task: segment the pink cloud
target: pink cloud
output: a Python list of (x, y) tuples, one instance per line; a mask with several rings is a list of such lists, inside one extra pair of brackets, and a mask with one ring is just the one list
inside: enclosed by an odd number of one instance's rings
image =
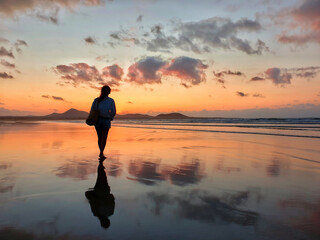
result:
[(103, 68), (102, 72), (103, 70), (103, 77), (109, 78), (117, 80), (121, 80), (124, 72), (123, 73), (123, 69), (116, 64), (110, 66), (108, 66), (104, 68)]
[(102, 85), (106, 84), (110, 86), (118, 86), (121, 79), (122, 73), (123, 74), (122, 70), (118, 65), (114, 65), (110, 66), (104, 68), (102, 74), (95, 66), (91, 66), (86, 63), (74, 63), (67, 65), (59, 65), (54, 68), (54, 71), (60, 76), (63, 82), (59, 84), (71, 84), (76, 87), (80, 84), (84, 84), (88, 85), (93, 88), (97, 88)]
[[(288, 31), (282, 33), (278, 37), (278, 41), (283, 43), (290, 44), (303, 45), (309, 43), (315, 43), (320, 44), (320, 0), (304, 0), (300, 5), (287, 11), (285, 11), (279, 14), (279, 17), (287, 17), (287, 20), (289, 20), (288, 27), (289, 27)], [(292, 33), (292, 29), (298, 29), (299, 31), (295, 33), (288, 34), (289, 29)]]
[(172, 61), (166, 61), (159, 57), (146, 57), (141, 59), (137, 62), (133, 64), (128, 68), (127, 79), (128, 82), (132, 82), (140, 85), (147, 84), (162, 84), (162, 76), (172, 76), (177, 78), (181, 80), (181, 85), (187, 88), (196, 85), (200, 84), (201, 82), (205, 82), (206, 78), (205, 70), (208, 66), (204, 64), (201, 60), (182, 56), (171, 60)]
[(311, 42), (320, 44), (320, 31), (316, 32), (312, 32), (297, 34), (292, 35), (284, 34), (278, 36), (278, 41), (283, 43), (287, 43), (299, 45), (303, 45), (307, 43), (311, 43)]
[(281, 68), (270, 68), (265, 71), (265, 73), (267, 76), (267, 78), (271, 79), (274, 84), (277, 85), (291, 84), (292, 74), (287, 72), (284, 68), (284, 70), (279, 69)]
[(192, 85), (197, 85), (201, 83), (206, 81), (206, 76), (205, 71), (208, 67), (208, 66), (204, 64), (201, 60), (183, 56), (173, 59), (163, 70), (163, 75), (172, 76), (176, 77), (180, 79), (183, 86), (188, 87)]
[(162, 77), (161, 71), (162, 67), (167, 63), (159, 57), (146, 57), (131, 65), (128, 69), (127, 77), (127, 81), (135, 83), (140, 85), (145, 84), (160, 84), (161, 82), (161, 75)]

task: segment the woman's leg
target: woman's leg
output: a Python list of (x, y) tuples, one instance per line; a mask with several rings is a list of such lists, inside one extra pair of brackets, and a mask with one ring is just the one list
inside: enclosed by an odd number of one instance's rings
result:
[(110, 128), (102, 128), (101, 130), (101, 134), (100, 149), (100, 155), (99, 155), (100, 157), (104, 156), (103, 152), (105, 148), (107, 140), (109, 129)]
[(96, 131), (98, 138), (98, 146), (101, 153), (101, 148), (100, 145), (101, 147), (102, 131), (100, 130), (103, 130), (99, 127), (95, 126)]

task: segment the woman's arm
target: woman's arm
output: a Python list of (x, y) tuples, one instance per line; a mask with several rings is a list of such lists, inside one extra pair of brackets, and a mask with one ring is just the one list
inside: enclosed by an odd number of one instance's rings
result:
[(96, 99), (94, 99), (94, 100), (91, 107), (90, 111), (93, 110), (97, 110), (96, 101)]
[(112, 99), (111, 107), (109, 111), (110, 115), (113, 121), (115, 114), (116, 116), (116, 108), (114, 100)]

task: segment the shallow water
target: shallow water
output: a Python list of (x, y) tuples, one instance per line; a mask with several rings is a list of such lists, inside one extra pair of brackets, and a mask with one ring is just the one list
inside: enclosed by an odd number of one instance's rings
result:
[[(217, 132), (186, 128), (170, 129), (162, 125), (157, 130), (143, 124), (134, 127), (131, 123), (116, 122), (110, 131), (107, 147), (107, 160), (98, 168), (96, 135), (93, 129), (81, 123), (51, 122), (0, 124), (0, 239), (319, 239), (320, 233), (320, 138), (315, 138), (259, 134), (225, 133), (223, 127), (215, 126)], [(104, 189), (97, 193), (92, 190), (94, 186)], [(108, 189), (108, 185), (115, 199), (113, 204)], [(96, 186), (97, 178), (99, 169), (99, 180)]]

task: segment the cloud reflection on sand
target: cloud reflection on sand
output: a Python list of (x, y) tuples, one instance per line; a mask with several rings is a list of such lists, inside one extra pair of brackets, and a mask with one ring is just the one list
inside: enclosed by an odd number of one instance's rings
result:
[[(279, 201), (279, 206), (285, 211), (290, 212), (290, 215), (292, 215), (291, 221), (290, 225), (295, 228), (308, 232), (315, 235), (316, 236), (320, 236), (320, 199), (316, 200), (318, 201), (313, 202), (306, 200), (301, 196), (297, 197), (294, 197), (282, 200)], [(294, 212), (298, 210), (297, 209), (304, 212), (304, 216), (295, 216)]]
[[(71, 178), (77, 180), (87, 180), (89, 175), (96, 173), (96, 166), (98, 161), (96, 156), (89, 156), (84, 158), (75, 156), (75, 157), (65, 160), (62, 165), (52, 171), (57, 176), (63, 178)], [(119, 155), (113, 154), (109, 155), (106, 161), (106, 171), (108, 175), (115, 177), (119, 177), (122, 172), (122, 164), (119, 159)]]
[(190, 184), (194, 184), (199, 182), (205, 175), (200, 160), (195, 158), (189, 159), (185, 156), (183, 156), (181, 162), (175, 165), (161, 164), (161, 159), (135, 160), (130, 161), (128, 168), (128, 172), (132, 177), (128, 177), (129, 180), (134, 180), (140, 183), (148, 185), (153, 185), (160, 181), (167, 181), (174, 185), (183, 186)]
[(149, 185), (153, 185), (157, 182), (154, 181), (160, 181), (164, 180), (164, 176), (159, 172), (160, 160), (156, 159), (152, 161), (133, 161), (135, 160), (130, 161), (128, 168), (128, 173), (135, 177), (128, 177), (129, 180), (133, 180), (143, 184)]
[(231, 194), (226, 194), (220, 197), (211, 194), (205, 191), (197, 190), (189, 190), (178, 193), (180, 195), (175, 196), (164, 193), (151, 192), (146, 195), (151, 200), (154, 205), (150, 210), (156, 215), (161, 215), (161, 209), (169, 205), (174, 205), (174, 209), (173, 211), (178, 217), (211, 223), (218, 223), (222, 224), (233, 223), (245, 226), (255, 225), (258, 220), (259, 214), (255, 212), (247, 210), (241, 210), (249, 198), (253, 198), (256, 193), (248, 191), (238, 192)]
[(12, 168), (12, 163), (0, 162), (0, 194), (3, 193), (10, 192), (13, 190), (15, 183), (14, 184), (15, 178), (13, 174), (10, 170), (11, 166)]
[(96, 172), (96, 162), (94, 162), (91, 158), (87, 159), (87, 158), (83, 159), (79, 159), (75, 157), (72, 159), (67, 160), (63, 165), (62, 165), (52, 172), (56, 175), (56, 176), (64, 178), (68, 177), (77, 180), (85, 180), (89, 177), (87, 176)]

